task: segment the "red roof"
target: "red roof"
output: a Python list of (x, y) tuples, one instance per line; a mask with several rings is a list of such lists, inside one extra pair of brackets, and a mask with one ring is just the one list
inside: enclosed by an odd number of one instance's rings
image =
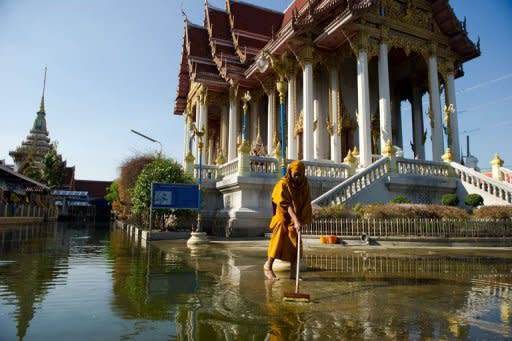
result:
[(84, 180), (75, 180), (75, 185), (74, 190), (79, 191), (87, 191), (89, 195), (90, 199), (103, 198), (106, 194), (108, 189), (112, 183), (111, 181), (106, 181)]

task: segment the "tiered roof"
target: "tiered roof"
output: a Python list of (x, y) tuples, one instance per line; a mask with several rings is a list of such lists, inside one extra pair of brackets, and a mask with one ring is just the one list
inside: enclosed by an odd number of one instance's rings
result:
[[(263, 49), (274, 55), (280, 55), (290, 50), (290, 43), (293, 39), (295, 48), (299, 48), (303, 40), (295, 38), (307, 35), (317, 47), (333, 50), (347, 43), (347, 38), (356, 33), (353, 26), (347, 28), (359, 18), (370, 11), (376, 12), (376, 8), (381, 2), (377, 0), (294, 0), (283, 13), (239, 1), (226, 0), (226, 11), (210, 6), (205, 0), (205, 16), (203, 26), (193, 25), (185, 18), (185, 35), (183, 45), (176, 102), (174, 112), (179, 115), (183, 113), (186, 107), (190, 83), (197, 82), (206, 86), (209, 91), (226, 91), (230, 85), (236, 84), (249, 89), (258, 87), (259, 83), (255, 78), (256, 68), (254, 63), (256, 58)], [(480, 55), (480, 49), (468, 37), (464, 24), (459, 22), (447, 0), (426, 0), (432, 6), (433, 18), (442, 34), (448, 38), (449, 47), (457, 56), (458, 62), (463, 63)]]

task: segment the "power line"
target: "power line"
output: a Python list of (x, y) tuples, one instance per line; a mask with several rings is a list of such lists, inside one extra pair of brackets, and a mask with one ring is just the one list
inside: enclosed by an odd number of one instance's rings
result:
[(471, 87), (470, 87), (457, 91), (457, 94), (459, 94), (477, 89), (484, 87), (491, 84), (504, 80), (512, 77), (512, 73), (510, 73), (505, 75), (489, 81), (485, 81)]

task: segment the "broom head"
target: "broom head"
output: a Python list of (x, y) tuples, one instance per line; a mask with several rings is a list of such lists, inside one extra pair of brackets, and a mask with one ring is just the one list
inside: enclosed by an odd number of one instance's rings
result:
[(290, 292), (286, 293), (285, 291), (283, 298), (283, 301), (288, 302), (292, 302), (309, 303), (310, 299), (310, 295), (306, 293), (294, 292)]

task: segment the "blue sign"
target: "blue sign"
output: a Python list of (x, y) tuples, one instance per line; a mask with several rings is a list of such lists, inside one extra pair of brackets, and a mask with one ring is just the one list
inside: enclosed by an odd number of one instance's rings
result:
[(168, 209), (172, 208), (187, 209), (198, 209), (198, 185), (194, 184), (176, 184), (154, 183), (152, 184), (151, 199), (151, 207), (154, 209)]

